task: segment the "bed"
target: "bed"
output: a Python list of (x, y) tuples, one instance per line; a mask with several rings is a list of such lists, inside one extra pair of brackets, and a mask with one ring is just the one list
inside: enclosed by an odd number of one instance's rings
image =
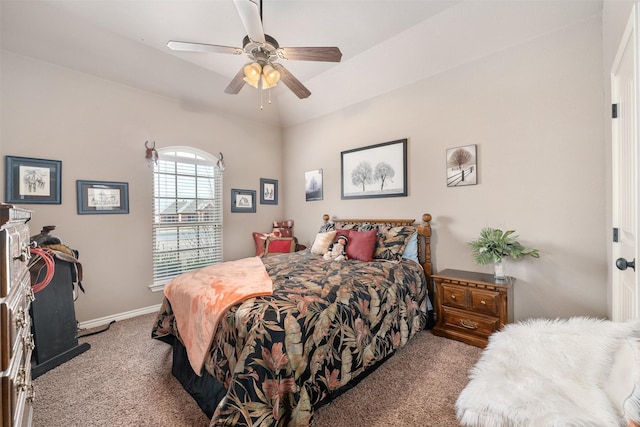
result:
[[(422, 224), (415, 224), (413, 219), (332, 219), (326, 214), (312, 246), (302, 251), (265, 258), (246, 259), (254, 265), (257, 259), (272, 282), (271, 295), (249, 297), (220, 312), (210, 342), (206, 338), (198, 345), (206, 350), (200, 358), (196, 358), (187, 323), (209, 323), (199, 321), (212, 316), (193, 316), (189, 321), (176, 309), (181, 299), (174, 296), (177, 278), (165, 288), (165, 298), (152, 330), (152, 337), (173, 345), (173, 373), (211, 419), (211, 425), (309, 426), (313, 417), (313, 411), (354, 386), (420, 331), (433, 326), (433, 313), (431, 303), (431, 216), (425, 213)], [(348, 259), (339, 262), (324, 260), (321, 251), (341, 234), (349, 236)], [(368, 256), (368, 249), (371, 236), (375, 236), (373, 253)]]

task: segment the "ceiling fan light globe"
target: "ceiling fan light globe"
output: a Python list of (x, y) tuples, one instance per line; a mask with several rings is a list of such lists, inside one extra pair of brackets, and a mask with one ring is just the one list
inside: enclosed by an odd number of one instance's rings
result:
[(244, 77), (243, 80), (248, 84), (254, 87), (254, 88), (258, 88), (258, 84), (260, 80), (261, 79), (255, 80), (249, 79), (246, 77)]
[(277, 85), (277, 81), (273, 83), (269, 83), (269, 82), (265, 76), (263, 74), (262, 79), (262, 89), (269, 89), (276, 86)]
[(262, 72), (262, 67), (257, 62), (253, 63), (247, 64), (244, 68), (245, 81), (253, 85), (255, 84), (256, 88)]
[(271, 87), (276, 85), (280, 79), (280, 75), (279, 71), (275, 70), (272, 66), (267, 64), (263, 68), (263, 85), (265, 82)]

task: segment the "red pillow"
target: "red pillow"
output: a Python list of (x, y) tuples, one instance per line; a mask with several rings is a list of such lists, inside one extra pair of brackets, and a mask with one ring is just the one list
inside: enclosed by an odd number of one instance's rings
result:
[(336, 232), (336, 234), (333, 240), (333, 243), (337, 242), (338, 238), (341, 236), (346, 236), (349, 240), (350, 238), (350, 234), (351, 232), (355, 232), (355, 230), (345, 229), (337, 229)]
[(290, 252), (291, 247), (291, 243), (292, 244), (290, 239), (285, 239), (281, 240), (270, 240), (269, 243), (269, 247), (268, 249), (270, 253), (275, 252), (282, 253), (286, 253)]
[(267, 237), (274, 236), (274, 234), (272, 233), (264, 233), (252, 232), (255, 244), (255, 250), (256, 248), (255, 256), (261, 257), (264, 255), (266, 242)]
[(372, 259), (377, 239), (377, 231), (373, 230), (362, 232), (351, 230), (347, 236), (349, 240), (346, 249), (347, 257), (350, 259), (354, 259), (368, 262), (372, 261)]

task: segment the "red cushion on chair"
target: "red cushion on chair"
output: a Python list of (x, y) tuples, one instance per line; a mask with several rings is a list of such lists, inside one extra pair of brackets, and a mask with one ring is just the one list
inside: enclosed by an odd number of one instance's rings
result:
[(373, 230), (362, 232), (351, 230), (347, 236), (349, 240), (346, 247), (346, 251), (348, 259), (354, 259), (368, 262), (372, 261), (374, 251), (377, 240), (377, 231)]
[(265, 252), (264, 256), (267, 257), (273, 255), (278, 255), (278, 254), (294, 252), (296, 251), (297, 241), (296, 237), (267, 237)]
[(255, 256), (261, 257), (265, 254), (266, 239), (271, 236), (274, 236), (274, 233), (262, 233), (254, 232), (252, 233), (255, 244)]
[(269, 244), (269, 252), (280, 252), (285, 253), (290, 251), (291, 245), (291, 241), (289, 240), (271, 240)]

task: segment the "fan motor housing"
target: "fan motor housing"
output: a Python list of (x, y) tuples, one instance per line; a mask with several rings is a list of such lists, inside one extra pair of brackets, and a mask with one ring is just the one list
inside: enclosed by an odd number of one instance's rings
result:
[(264, 33), (265, 43), (257, 42), (252, 40), (247, 36), (244, 37), (243, 42), (243, 51), (257, 61), (261, 61), (268, 62), (277, 58), (277, 49), (279, 49), (279, 44), (274, 38)]

